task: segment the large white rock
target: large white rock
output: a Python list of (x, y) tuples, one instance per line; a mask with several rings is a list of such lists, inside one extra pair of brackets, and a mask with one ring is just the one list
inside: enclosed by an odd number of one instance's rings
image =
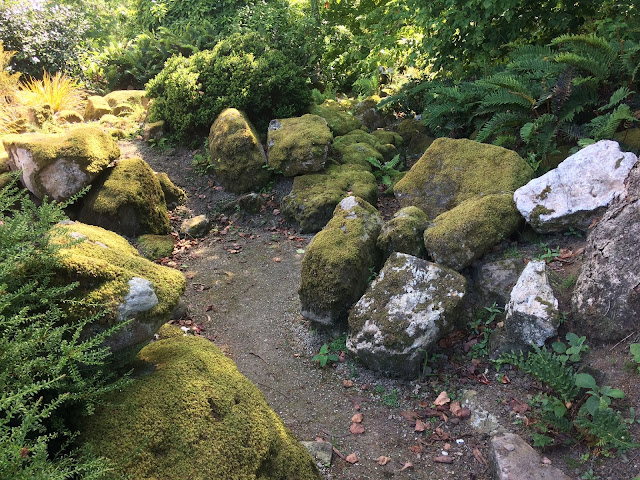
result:
[(394, 253), (389, 258), (379, 275), (352, 309), (348, 319), (350, 333), (347, 340), (347, 348), (369, 367), (396, 376), (414, 378), (418, 375), (425, 353), (442, 337), (454, 328), (458, 307), (466, 291), (466, 281), (463, 276), (452, 270), (413, 256), (401, 253)]
[(511, 292), (510, 299), (505, 309), (505, 329), (508, 337), (513, 341), (520, 343), (524, 348), (534, 344), (541, 347), (547, 339), (557, 334), (557, 328), (559, 323), (558, 312), (558, 302), (553, 293), (546, 272), (546, 263), (542, 261), (532, 261), (528, 263)]
[(629, 172), (638, 159), (636, 155), (630, 152), (621, 152), (618, 142), (603, 140), (587, 147), (566, 159), (559, 166), (515, 191), (514, 200), (519, 211), (537, 232), (543, 233), (562, 231), (570, 227), (585, 230), (594, 218), (601, 215), (614, 197), (624, 189), (624, 182)]

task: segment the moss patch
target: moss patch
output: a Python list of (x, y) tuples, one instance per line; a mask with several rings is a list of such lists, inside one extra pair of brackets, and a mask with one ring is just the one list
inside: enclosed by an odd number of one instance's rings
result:
[(87, 197), (79, 216), (79, 220), (112, 230), (127, 236), (133, 237), (147, 233), (160, 235), (169, 233), (169, 223), (166, 204), (159, 180), (146, 162), (138, 158), (123, 159), (112, 169), (104, 173), (101, 178), (97, 181)]
[(109, 399), (111, 405), (88, 419), (82, 438), (98, 452), (121, 466), (120, 474), (141, 480), (148, 479), (182, 480), (186, 479), (215, 478), (234, 480), (257, 479), (319, 480), (320, 476), (312, 459), (269, 406), (261, 392), (247, 379), (239, 373), (233, 362), (207, 339), (181, 336), (152, 343), (140, 352), (139, 359), (154, 369), (151, 373), (138, 378), (122, 392)]
[(346, 164), (353, 164), (362, 166), (371, 172), (372, 166), (366, 159), (370, 157), (374, 158), (381, 163), (384, 163), (383, 155), (371, 145), (367, 143), (355, 143), (342, 148), (342, 156), (341, 163)]
[(111, 108), (108, 103), (103, 97), (99, 96), (89, 96), (87, 100), (87, 104), (85, 109), (84, 116), (85, 120), (89, 121), (94, 120), (99, 120), (103, 116), (111, 113)]
[(173, 251), (174, 245), (174, 238), (170, 235), (143, 235), (137, 238), (138, 249), (144, 257), (150, 260), (154, 260), (165, 257), (170, 256)]
[(483, 255), (493, 246), (514, 233), (523, 221), (513, 202), (512, 193), (490, 195), (466, 201), (437, 217), (433, 226), (424, 231), (424, 241), (427, 252), (436, 262), (456, 270), (461, 270)]
[(133, 106), (145, 106), (148, 102), (145, 90), (119, 90), (111, 92), (103, 97), (109, 106), (113, 108), (119, 105), (127, 104)]
[(512, 192), (529, 181), (533, 175), (531, 167), (515, 152), (503, 148), (476, 142), (471, 140), (439, 138), (435, 140), (420, 159), (394, 188), (394, 193), (401, 206), (414, 205), (422, 209), (431, 219), (465, 201), (475, 197), (504, 192)]
[(232, 108), (228, 108), (221, 112), (211, 127), (209, 137), (209, 148), (211, 161), (217, 176), (225, 189), (235, 193), (243, 193), (259, 189), (266, 185), (272, 177), (272, 173), (266, 169), (267, 160), (262, 146), (255, 130), (244, 113)]
[(391, 220), (384, 225), (381, 233), (377, 240), (378, 248), (382, 251), (384, 258), (388, 258), (393, 252), (398, 252), (408, 254), (417, 257), (426, 257), (426, 252), (424, 246), (423, 235), (428, 224), (428, 220), (426, 214), (418, 208), (413, 206), (409, 206), (398, 211)]
[(344, 156), (349, 154), (350, 147), (356, 144), (361, 145), (366, 144), (379, 153), (385, 161), (390, 160), (397, 152), (396, 147), (392, 144), (382, 144), (377, 137), (362, 130), (354, 130), (343, 136), (336, 138), (332, 146), (333, 150)]
[(620, 132), (614, 135), (614, 140), (618, 141), (622, 145), (637, 153), (640, 152), (640, 128), (632, 128)]
[(349, 309), (365, 291), (370, 270), (379, 266), (380, 256), (375, 243), (380, 231), (382, 220), (377, 210), (367, 202), (357, 197), (346, 197), (336, 207), (333, 217), (323, 230), (317, 234), (307, 248), (302, 264), (301, 283), (299, 294), (302, 306), (302, 315), (318, 323), (329, 324), (345, 320)]
[(375, 204), (377, 200), (378, 187), (374, 175), (365, 167), (357, 165), (330, 166), (324, 174), (312, 174), (295, 177), (291, 194), (283, 198), (281, 205), (282, 212), (288, 220), (298, 222), (302, 233), (316, 232), (323, 228), (331, 218), (337, 204), (346, 196), (354, 195), (362, 198), (371, 204)]
[(155, 172), (157, 178), (159, 182), (164, 195), (165, 201), (168, 209), (172, 209), (179, 205), (183, 204), (186, 200), (186, 193), (182, 189), (178, 187), (171, 181), (166, 173), (162, 172)]
[(315, 105), (311, 107), (309, 112), (312, 114), (317, 115), (325, 119), (333, 134), (336, 136), (344, 135), (350, 131), (361, 128), (363, 123), (346, 110), (348, 108), (333, 100), (326, 100), (320, 105)]
[(391, 144), (397, 147), (403, 145), (403, 139), (398, 133), (381, 129), (378, 129), (371, 132), (371, 134), (377, 139), (379, 143), (383, 144)]

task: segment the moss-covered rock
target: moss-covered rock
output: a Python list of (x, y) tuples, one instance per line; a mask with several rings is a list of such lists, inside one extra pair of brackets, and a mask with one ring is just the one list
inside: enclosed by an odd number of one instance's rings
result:
[(165, 125), (164, 121), (160, 120), (155, 122), (147, 123), (145, 124), (143, 132), (143, 139), (145, 142), (156, 141), (163, 137)]
[(385, 113), (377, 109), (377, 105), (381, 101), (381, 97), (377, 95), (373, 95), (366, 98), (355, 106), (355, 116), (370, 130), (374, 130), (378, 128), (383, 128), (396, 119), (391, 115), (385, 115)]
[(344, 155), (349, 153), (349, 148), (356, 144), (367, 144), (378, 152), (386, 162), (388, 161), (396, 155), (397, 151), (396, 147), (392, 144), (381, 144), (377, 137), (362, 130), (354, 130), (343, 136), (336, 138), (333, 144), (333, 149), (344, 156)]
[(196, 216), (183, 220), (180, 228), (180, 232), (185, 235), (195, 238), (203, 237), (208, 233), (211, 227), (211, 223), (206, 215), (203, 214)]
[(166, 173), (162, 172), (155, 172), (157, 178), (159, 182), (164, 195), (165, 201), (168, 209), (172, 209), (182, 204), (186, 201), (186, 193), (182, 189), (178, 187), (171, 181)]
[(126, 104), (133, 106), (139, 106), (146, 107), (148, 103), (148, 99), (144, 90), (118, 90), (109, 93), (103, 97), (104, 99), (111, 108), (121, 105)]
[(71, 124), (80, 123), (84, 122), (84, 118), (81, 114), (74, 110), (61, 110), (55, 114), (55, 118), (61, 123), (66, 124)]
[(120, 466), (119, 475), (142, 480), (160, 479), (173, 480), (218, 478), (228, 480), (262, 479), (285, 480), (317, 480), (321, 478), (313, 460), (266, 402), (263, 395), (214, 344), (203, 338), (178, 336), (150, 344), (139, 353), (141, 375), (121, 392), (110, 398), (110, 404), (89, 418), (82, 437), (94, 450)]
[(394, 188), (394, 193), (402, 207), (413, 205), (420, 208), (432, 219), (466, 200), (476, 197), (497, 193), (512, 192), (529, 181), (533, 175), (531, 167), (515, 152), (496, 146), (479, 143), (471, 140), (440, 138), (435, 140), (420, 159)]
[(279, 120), (272, 120), (269, 126), (268, 137), (268, 162), (270, 167), (286, 176), (293, 176), (319, 172), (324, 169), (330, 144), (333, 138), (327, 123), (323, 118), (316, 115), (305, 114), (301, 117), (297, 117)]
[(156, 235), (146, 234), (148, 235), (143, 235), (137, 238), (138, 249), (144, 257), (152, 261), (161, 258), (170, 256), (173, 251), (174, 245), (174, 239), (172, 235)]
[(395, 132), (382, 129), (376, 129), (370, 133), (377, 139), (379, 143), (383, 144), (391, 144), (397, 147), (401, 146), (403, 143), (403, 138), (399, 134)]
[(120, 150), (112, 137), (95, 126), (79, 125), (62, 134), (26, 134), (4, 136), (3, 143), (9, 157), (9, 167), (13, 170), (22, 170), (22, 183), (38, 198), (49, 197), (59, 201), (65, 200), (76, 194), (94, 180), (109, 164), (120, 156)]
[(512, 193), (489, 195), (465, 201), (454, 208), (436, 217), (434, 224), (424, 231), (424, 242), (428, 255), (436, 262), (458, 271), (470, 265), (475, 260), (479, 258), (492, 247), (513, 234), (524, 221), (514, 204)]
[(312, 321), (324, 325), (330, 325), (346, 320), (349, 309), (365, 291), (371, 271), (378, 266), (380, 256), (376, 246), (376, 241), (382, 225), (382, 218), (376, 209), (364, 200), (353, 196), (345, 197), (336, 207), (333, 217), (322, 231), (317, 234), (307, 248), (302, 262), (301, 283), (299, 293), (301, 304), (301, 314)]
[(394, 253), (387, 261), (380, 273), (351, 311), (349, 315), (349, 334), (346, 347), (370, 368), (382, 371), (393, 376), (416, 378), (424, 359), (439, 339), (455, 328), (458, 308), (466, 292), (466, 281), (463, 276), (449, 269), (403, 253)]
[(97, 318), (88, 328), (89, 335), (101, 332), (119, 322), (131, 319), (130, 323), (108, 338), (106, 342), (114, 352), (130, 352), (139, 348), (150, 340), (161, 325), (167, 321), (185, 288), (185, 280), (181, 272), (155, 264), (144, 258), (121, 236), (98, 227), (70, 221), (62, 223), (55, 241), (69, 245), (60, 252), (62, 268), (56, 280), (79, 282), (76, 292), (86, 303), (70, 306), (72, 316), (88, 316), (106, 307), (107, 314)]
[(319, 231), (329, 222), (338, 203), (347, 196), (352, 195), (362, 198), (371, 204), (376, 204), (378, 189), (375, 177), (364, 167), (357, 165), (330, 166), (325, 173), (306, 175), (295, 177), (291, 193), (283, 198), (281, 205), (282, 213), (288, 220), (298, 222), (301, 233), (310, 233)]
[(249, 121), (246, 115), (234, 108), (228, 108), (221, 112), (211, 127), (209, 137), (209, 148), (211, 161), (220, 182), (226, 190), (235, 193), (243, 193), (262, 188), (268, 183), (272, 176), (272, 172), (266, 169), (267, 161), (263, 148), (255, 130)]
[(409, 155), (417, 155), (422, 156), (434, 140), (434, 138), (427, 135), (426, 128), (420, 121), (414, 118), (410, 118), (400, 122), (396, 128), (398, 134), (403, 138), (405, 146)]
[(379, 162), (384, 164), (384, 158), (381, 153), (368, 143), (355, 143), (341, 148), (342, 154), (341, 163), (346, 164), (353, 164), (362, 166), (371, 172), (372, 166), (366, 158), (373, 158)]
[(399, 252), (422, 258), (426, 257), (426, 251), (424, 245), (423, 234), (428, 225), (428, 220), (425, 213), (417, 207), (410, 206), (401, 209), (394, 215), (392, 219), (385, 223), (377, 240), (377, 246), (381, 250), (384, 259), (388, 258), (393, 252)]
[(79, 216), (80, 221), (105, 228), (129, 237), (134, 237), (144, 234), (156, 234), (161, 235), (169, 233), (169, 222), (164, 195), (159, 180), (147, 163), (137, 157), (119, 161), (116, 166), (103, 173), (96, 181), (83, 203)]
[(618, 141), (621, 145), (636, 153), (640, 153), (640, 128), (636, 127), (636, 128), (627, 129), (617, 133), (614, 136), (614, 140)]
[(101, 96), (89, 96), (87, 100), (87, 104), (85, 108), (84, 116), (85, 120), (89, 121), (98, 120), (103, 116), (107, 114), (111, 114), (112, 110), (110, 106), (106, 100)]
[(309, 111), (312, 114), (317, 115), (325, 119), (334, 136), (339, 136), (347, 134), (350, 131), (361, 128), (362, 124), (360, 120), (347, 111), (347, 107), (334, 100), (326, 100), (320, 105), (313, 105)]
[(42, 128), (46, 122), (50, 122), (53, 118), (54, 112), (52, 106), (48, 103), (44, 103), (46, 104), (34, 106), (29, 108), (27, 112), (27, 116), (30, 123), (38, 128)]

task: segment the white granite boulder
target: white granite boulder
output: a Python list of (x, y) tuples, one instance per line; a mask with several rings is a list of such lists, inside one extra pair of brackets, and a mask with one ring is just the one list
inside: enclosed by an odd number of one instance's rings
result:
[(538, 233), (559, 232), (572, 228), (585, 230), (595, 217), (602, 215), (613, 198), (624, 189), (624, 182), (629, 172), (638, 159), (634, 153), (621, 152), (618, 142), (604, 140), (584, 148), (561, 163), (558, 167), (535, 179), (515, 191), (514, 200), (519, 211)]
[(370, 368), (395, 376), (409, 378), (418, 376), (425, 355), (440, 338), (454, 329), (459, 305), (466, 292), (466, 281), (463, 276), (452, 270), (413, 256), (401, 253), (395, 253), (390, 256), (379, 275), (352, 309), (349, 316), (349, 334), (346, 346), (361, 362)]

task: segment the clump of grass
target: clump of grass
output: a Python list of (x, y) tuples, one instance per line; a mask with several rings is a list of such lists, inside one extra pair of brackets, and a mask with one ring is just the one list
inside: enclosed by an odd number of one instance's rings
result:
[(53, 76), (45, 71), (42, 80), (30, 79), (23, 84), (20, 89), (20, 96), (23, 103), (29, 106), (38, 106), (49, 104), (54, 113), (66, 109), (72, 109), (77, 107), (82, 98), (82, 90), (77, 82), (63, 73), (57, 72)]
[(20, 73), (11, 73), (9, 70), (9, 64), (15, 52), (4, 50), (2, 42), (0, 42), (0, 134), (17, 133), (12, 126), (23, 116), (23, 111), (17, 101), (17, 94), (18, 90)]

